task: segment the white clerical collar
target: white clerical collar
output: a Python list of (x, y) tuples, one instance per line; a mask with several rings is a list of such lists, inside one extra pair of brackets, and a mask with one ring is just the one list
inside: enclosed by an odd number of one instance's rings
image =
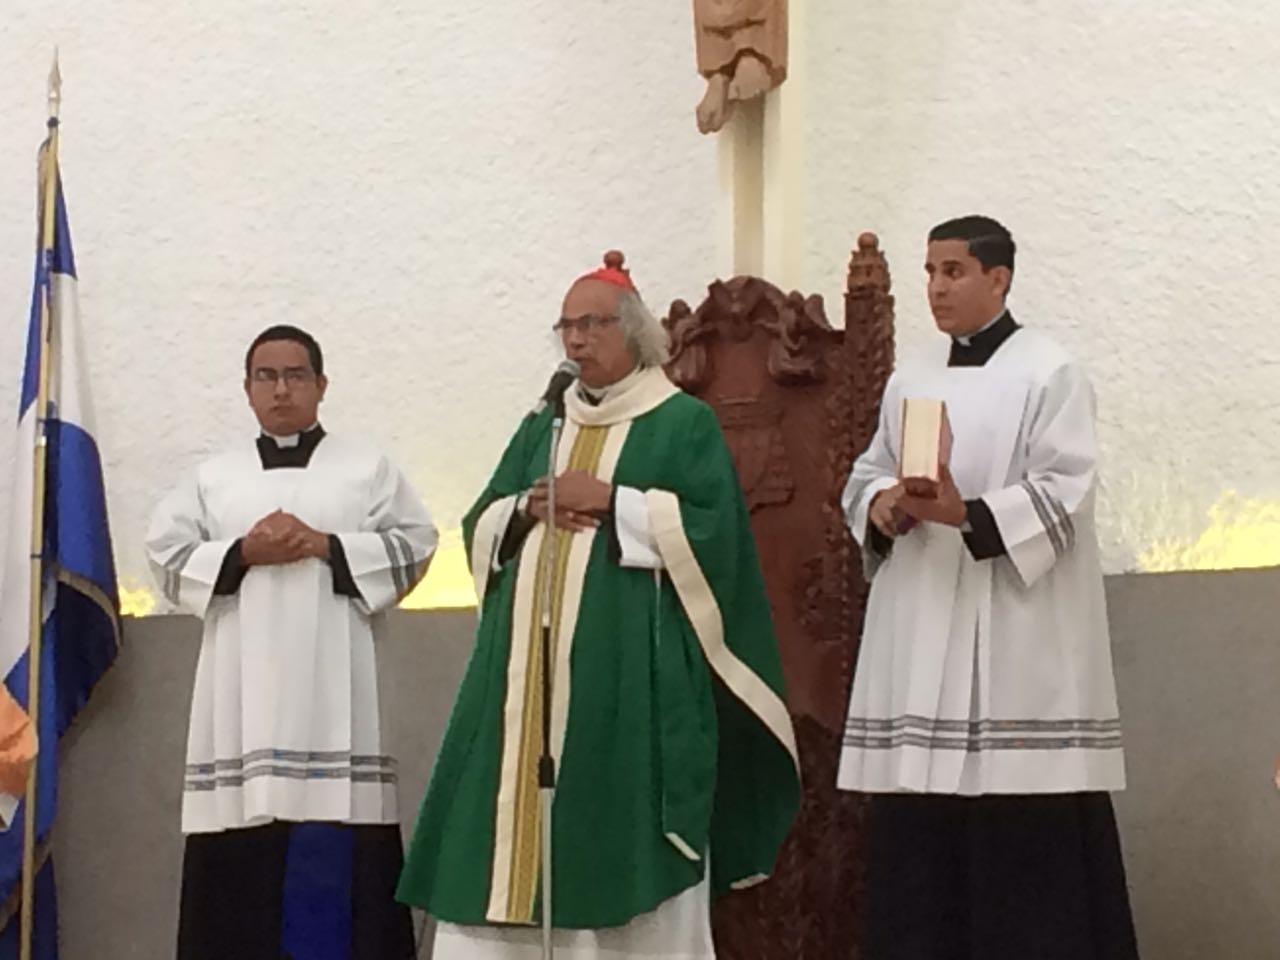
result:
[(273, 440), (278, 448), (284, 449), (296, 447), (299, 443), (303, 434), (308, 433), (315, 429), (319, 425), (317, 421), (305, 430), (298, 433), (282, 436), (273, 434), (265, 430), (261, 434)]
[(980, 329), (969, 334), (962, 336), (952, 337), (955, 341), (966, 347), (970, 346), (972, 339), (982, 334), (999, 322), (1008, 312), (1007, 307), (1002, 307), (1001, 311), (992, 319)]
[(579, 391), (571, 392), (565, 396), (567, 418), (581, 426), (611, 426), (638, 417), (657, 407), (679, 391), (670, 381), (660, 365), (642, 368), (607, 388), (607, 394), (602, 401), (594, 405)]

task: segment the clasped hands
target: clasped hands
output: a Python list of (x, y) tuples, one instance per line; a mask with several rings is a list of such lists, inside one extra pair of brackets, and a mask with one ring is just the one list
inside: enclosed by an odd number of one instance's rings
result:
[(904, 480), (876, 494), (868, 511), (869, 521), (890, 539), (907, 532), (919, 522), (925, 521), (957, 527), (963, 526), (967, 518), (967, 508), (945, 464), (941, 469), (939, 481), (935, 484), (928, 481)]
[[(555, 482), (555, 527), (572, 532), (580, 532), (598, 527), (601, 519), (609, 510), (613, 488), (584, 470), (570, 470), (558, 476)], [(531, 489), (525, 510), (531, 516), (546, 523), (548, 510), (548, 480), (544, 477), (536, 481)]]
[(243, 538), (241, 545), (242, 558), (247, 566), (286, 564), (309, 558), (327, 560), (329, 556), (329, 540), (328, 535), (315, 530), (293, 515), (279, 509), (258, 521)]

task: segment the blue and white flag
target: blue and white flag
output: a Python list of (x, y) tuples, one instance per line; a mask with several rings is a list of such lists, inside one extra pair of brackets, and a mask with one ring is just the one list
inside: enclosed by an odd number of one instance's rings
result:
[[(33, 958), (51, 960), (57, 955), (53, 865), (49, 855), (51, 832), (57, 805), (59, 740), (86, 702), (91, 690), (116, 657), (120, 638), (119, 602), (106, 508), (103, 474), (89, 401), (87, 367), (77, 312), (76, 270), (59, 172), (55, 167), (44, 172), (56, 180), (53, 230), (40, 238), (18, 414), (11, 518), (0, 571), (0, 674), (12, 695), (29, 713), (28, 670), (31, 618), (32, 536), (36, 444), (42, 430), (48, 441), (41, 556), (43, 603), (38, 737)], [(0, 834), (0, 960), (18, 957), (25, 801), (0, 797), (0, 813), (11, 825)], [(41, 363), (48, 357), (48, 419), (43, 418), (38, 401)], [(42, 312), (48, 309), (48, 339), (42, 335)]]

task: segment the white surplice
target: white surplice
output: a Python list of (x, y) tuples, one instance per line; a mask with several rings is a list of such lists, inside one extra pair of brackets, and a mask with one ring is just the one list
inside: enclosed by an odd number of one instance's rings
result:
[[(368, 824), (397, 822), (394, 760), (384, 751), (379, 716), (375, 647), (385, 611), (406, 595), (423, 575), (439, 538), (426, 508), (399, 471), (384, 456), (364, 444), (326, 434), (305, 466), (266, 470), (252, 441), (207, 461), (158, 505), (146, 539), (149, 558), (167, 597), (178, 609), (204, 618), (204, 629), (192, 701), (182, 817), (183, 833), (211, 832), (281, 820), (315, 820)], [(332, 567), (319, 559), (249, 568), (235, 595), (215, 596), (213, 591), (228, 549), (260, 519), (280, 508), (318, 530), (338, 535), (359, 599), (334, 593)]]
[[(842, 500), (850, 529), (863, 547), (864, 566), (871, 588), (837, 780), (841, 788), (871, 792), (921, 792), (972, 795), (991, 793), (1055, 793), (1123, 788), (1124, 768), (1103, 585), (1094, 521), (1096, 450), (1093, 391), (1080, 366), (1047, 336), (1024, 328), (1006, 340), (982, 367), (948, 367), (945, 345), (899, 367), (886, 387), (877, 435), (853, 468)], [(982, 498), (993, 516), (1008, 553), (993, 559), (974, 560), (958, 529), (926, 522), (896, 539), (886, 558), (868, 545), (868, 508), (875, 494), (896, 483), (903, 403), (906, 398), (945, 399), (954, 432), (951, 472), (964, 499)]]

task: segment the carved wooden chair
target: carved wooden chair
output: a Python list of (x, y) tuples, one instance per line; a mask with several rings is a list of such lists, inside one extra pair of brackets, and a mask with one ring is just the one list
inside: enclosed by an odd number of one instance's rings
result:
[(741, 276), (711, 284), (704, 300), (693, 310), (683, 299), (673, 302), (665, 321), (672, 351), (668, 371), (677, 384), (710, 404), (720, 419), (749, 507), (779, 639), (804, 780), (802, 810), (769, 883), (719, 899), (713, 913), (718, 956), (732, 960), (832, 960), (860, 957), (863, 804), (856, 795), (835, 790), (843, 724), (867, 592), (858, 552), (845, 527), (839, 499), (855, 456), (868, 445), (876, 429), (880, 397), (893, 365), (893, 300), (888, 267), (874, 234), (863, 233), (850, 260), (845, 298), (845, 330), (831, 328), (820, 296), (784, 292), (761, 278)]

